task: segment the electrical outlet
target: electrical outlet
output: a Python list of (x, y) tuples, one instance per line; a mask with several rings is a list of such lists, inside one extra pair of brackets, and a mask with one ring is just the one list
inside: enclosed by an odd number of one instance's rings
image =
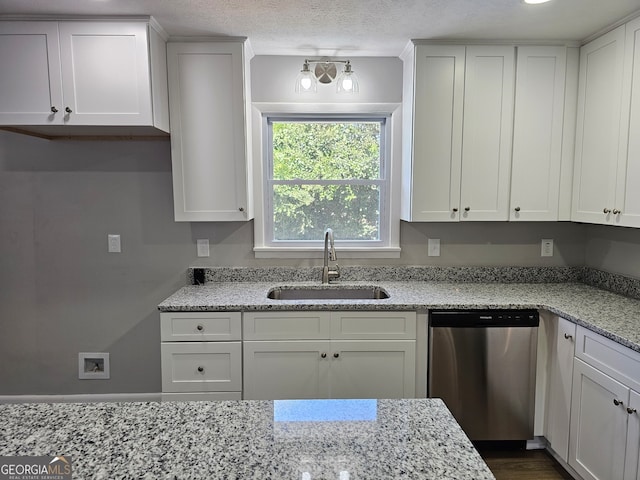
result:
[(549, 257), (553, 256), (554, 247), (554, 243), (553, 239), (542, 239), (541, 242), (541, 256), (545, 257)]
[(116, 234), (108, 234), (108, 252), (111, 253), (121, 253), (121, 242), (120, 235)]
[(78, 379), (110, 379), (110, 370), (109, 353), (81, 352), (78, 355)]
[(209, 239), (197, 239), (197, 256), (200, 257), (209, 257), (210, 255), (209, 243)]
[(428, 241), (428, 256), (440, 256), (440, 239), (429, 238)]

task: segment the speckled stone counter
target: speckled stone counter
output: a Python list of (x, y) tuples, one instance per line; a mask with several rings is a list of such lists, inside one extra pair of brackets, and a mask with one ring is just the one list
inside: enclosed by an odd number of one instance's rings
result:
[(352, 400), (294, 401), (256, 401), (68, 404), (28, 404), (0, 405), (0, 456), (71, 455), (74, 479), (208, 479), (305, 480), (318, 479), (363, 480), (399, 479), (476, 480), (495, 478), (439, 398), (403, 400), (370, 400), (358, 405)]
[(344, 280), (332, 284), (331, 288), (348, 285), (359, 286), (374, 284), (383, 288), (389, 293), (389, 298), (381, 300), (271, 300), (266, 296), (272, 287), (287, 287), (304, 285), (316, 288), (325, 288), (317, 281), (304, 282), (284, 281), (240, 282), (210, 282), (203, 286), (188, 286), (182, 288), (159, 305), (160, 311), (238, 311), (261, 310), (404, 310), (419, 311), (431, 309), (512, 308), (532, 308), (548, 310), (596, 332), (632, 349), (640, 352), (640, 301), (581, 283), (494, 283), (407, 281), (385, 281), (353, 282)]

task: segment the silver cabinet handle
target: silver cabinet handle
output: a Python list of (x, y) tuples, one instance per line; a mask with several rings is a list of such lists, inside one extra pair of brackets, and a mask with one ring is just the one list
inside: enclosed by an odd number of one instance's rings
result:
[(198, 331), (202, 331), (204, 330), (204, 326), (200, 324), (198, 325), (196, 326), (198, 327), (196, 327)]
[(204, 367), (202, 366), (198, 366), (197, 371), (201, 373), (204, 372)]
[(338, 358), (340, 354), (337, 352), (333, 354), (334, 359), (335, 358)]
[(569, 340), (573, 338), (573, 336), (569, 334), (565, 333), (564, 334), (564, 338)]
[(327, 356), (328, 355), (324, 352), (320, 354), (321, 358), (326, 358)]
[(635, 408), (627, 407), (627, 413), (630, 414), (636, 413), (638, 411)]
[(513, 209), (517, 212), (518, 212), (522, 209), (518, 206)]
[(603, 210), (603, 213), (606, 214), (610, 213), (611, 211), (612, 210), (605, 207)]
[(616, 399), (613, 399), (613, 402), (615, 406), (618, 406), (623, 405), (623, 402)]
[(58, 110), (55, 106), (51, 106), (51, 112), (53, 113), (57, 113), (58, 111)]
[(615, 215), (617, 215), (621, 213), (621, 210), (617, 209), (613, 209), (612, 213)]
[(70, 107), (66, 107), (65, 110), (66, 113), (72, 113), (72, 111)]
[(470, 206), (469, 208), (468, 206), (464, 208), (465, 212), (469, 212), (470, 210)]

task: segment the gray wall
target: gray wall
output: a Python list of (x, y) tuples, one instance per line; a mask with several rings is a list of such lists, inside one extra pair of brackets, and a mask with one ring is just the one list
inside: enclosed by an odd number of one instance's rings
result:
[[(253, 223), (175, 223), (173, 219), (170, 150), (168, 141), (50, 141), (0, 131), (0, 395), (135, 392), (160, 392), (159, 316), (155, 306), (186, 282), (185, 271), (189, 265), (317, 265), (319, 260), (257, 260), (253, 258)], [(566, 223), (506, 223), (401, 224), (401, 257), (395, 260), (341, 261), (345, 264), (470, 265), (588, 265), (640, 278), (640, 230)], [(83, 351), (111, 352), (111, 380), (77, 380), (77, 353)], [(211, 257), (202, 262), (196, 256), (195, 239), (211, 238)], [(555, 238), (557, 254), (551, 258), (540, 258), (540, 238)], [(107, 236), (110, 232), (122, 235), (122, 254), (107, 254)], [(441, 238), (442, 257), (427, 257), (425, 245), (428, 237)]]

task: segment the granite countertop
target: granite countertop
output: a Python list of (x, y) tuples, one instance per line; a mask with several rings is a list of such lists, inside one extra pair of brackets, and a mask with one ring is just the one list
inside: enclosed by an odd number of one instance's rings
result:
[(0, 404), (0, 456), (64, 455), (71, 458), (74, 479), (236, 479), (309, 480), (313, 479), (360, 480), (400, 479), (477, 480), (495, 478), (440, 399), (406, 399), (357, 401), (351, 400), (184, 402), (152, 403), (36, 404)]
[(232, 281), (228, 282), (209, 282), (203, 286), (185, 286), (158, 305), (159, 311), (240, 311), (263, 310), (399, 310), (422, 311), (430, 309), (517, 308), (545, 309), (596, 332), (640, 353), (640, 300), (631, 298), (577, 282), (557, 283), (495, 283), (408, 281), (338, 281), (331, 287), (351, 285), (355, 286), (376, 285), (385, 289), (391, 297), (381, 300), (272, 300), (266, 297), (271, 288), (281, 286), (288, 287), (304, 285), (316, 288), (323, 288), (318, 281), (277, 281), (243, 282)]

